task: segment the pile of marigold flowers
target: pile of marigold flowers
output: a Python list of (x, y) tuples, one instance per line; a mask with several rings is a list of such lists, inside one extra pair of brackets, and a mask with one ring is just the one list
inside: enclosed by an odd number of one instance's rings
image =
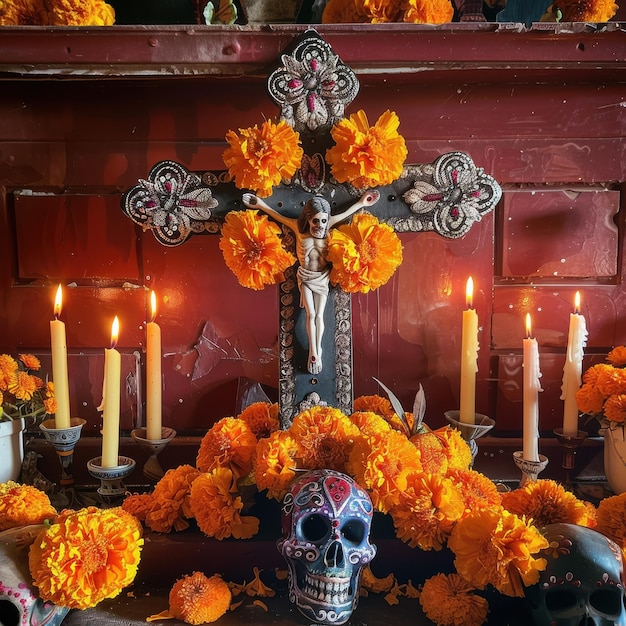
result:
[(115, 23), (115, 12), (112, 6), (101, 0), (0, 0), (0, 26), (10, 26), (14, 25), (29, 26), (109, 26)]

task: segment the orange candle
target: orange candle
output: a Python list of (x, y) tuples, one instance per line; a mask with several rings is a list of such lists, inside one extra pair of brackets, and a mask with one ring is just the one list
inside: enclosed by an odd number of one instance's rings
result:
[(119, 444), (120, 398), (121, 372), (121, 355), (115, 348), (118, 340), (119, 330), (119, 321), (116, 315), (113, 321), (111, 335), (111, 349), (105, 349), (104, 379), (103, 390), (103, 399), (99, 409), (103, 411), (103, 435), (101, 467), (118, 467)]
[(542, 391), (540, 379), (542, 375), (540, 371), (538, 345), (536, 339), (531, 337), (531, 321), (530, 314), (526, 315), (526, 338), (523, 342), (523, 460), (539, 462), (538, 450), (539, 430), (538, 426), (539, 420), (539, 411), (538, 392)]
[(156, 296), (154, 291), (151, 291), (151, 307), (152, 315), (151, 320), (147, 325), (146, 366), (146, 398), (147, 426), (146, 439), (151, 440), (158, 440), (162, 438), (162, 386), (161, 363), (162, 356), (161, 349), (161, 331), (159, 325), (154, 321), (156, 316)]
[(477, 363), (479, 346), (478, 339), (478, 317), (476, 311), (473, 307), (473, 280), (469, 276), (466, 286), (466, 295), (467, 309), (463, 313), (461, 363), (460, 402), (460, 423), (475, 424), (475, 395), (476, 375), (478, 370)]
[(59, 284), (56, 294), (54, 308), (54, 315), (55, 319), (50, 322), (52, 366), (52, 374), (57, 408), (55, 414), (55, 428), (60, 429), (70, 428), (69, 382), (68, 377), (66, 336), (65, 324), (59, 319), (62, 307), (62, 288)]

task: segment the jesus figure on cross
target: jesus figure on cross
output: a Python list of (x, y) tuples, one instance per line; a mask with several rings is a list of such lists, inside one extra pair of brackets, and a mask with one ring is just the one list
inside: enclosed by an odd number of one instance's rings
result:
[(246, 193), (242, 196), (243, 203), (249, 208), (261, 210), (292, 230), (296, 239), (296, 254), (299, 264), (297, 271), (297, 277), (300, 294), (300, 306), (306, 310), (306, 329), (309, 342), (307, 368), (309, 373), (315, 375), (322, 371), (322, 342), (324, 330), (324, 313), (329, 291), (330, 264), (327, 259), (328, 241), (329, 230), (361, 209), (375, 204), (381, 195), (376, 190), (365, 192), (358, 201), (339, 214), (332, 215), (330, 204), (322, 196), (316, 196), (308, 200), (298, 218), (288, 218), (274, 209), (254, 194)]

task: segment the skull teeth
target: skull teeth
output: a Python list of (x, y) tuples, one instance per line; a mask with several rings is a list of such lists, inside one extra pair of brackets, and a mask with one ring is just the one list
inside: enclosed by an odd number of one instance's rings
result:
[(302, 593), (308, 597), (321, 603), (337, 606), (345, 604), (350, 601), (351, 596), (350, 591), (350, 578), (342, 578), (326, 579), (314, 577), (307, 575), (305, 578), (305, 583)]

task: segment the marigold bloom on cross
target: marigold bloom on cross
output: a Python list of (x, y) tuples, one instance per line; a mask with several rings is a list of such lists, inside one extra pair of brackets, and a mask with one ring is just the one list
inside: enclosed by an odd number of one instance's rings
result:
[[(401, 248), (387, 233), (434, 231), (447, 238), (461, 238), (482, 216), (493, 209), (501, 197), (500, 186), (463, 152), (445, 153), (431, 164), (405, 165), (406, 145), (397, 131), (399, 119), (388, 110), (371, 128), (363, 111), (344, 119), (345, 108), (357, 96), (359, 85), (357, 77), (314, 30), (299, 36), (268, 79), (268, 94), (280, 108), (281, 122), (242, 132), (242, 140), (230, 130), (225, 160), (230, 171), (194, 173), (174, 161), (157, 162), (146, 178), (123, 195), (122, 211), (166, 246), (180, 245), (195, 233), (219, 233), (233, 212), (252, 209), (251, 228), (240, 228), (249, 238), (251, 230), (263, 239), (240, 253), (263, 266), (262, 275), (239, 281), (255, 288), (279, 281), (280, 315), (279, 402), (283, 427), (287, 427), (299, 410), (321, 402), (351, 413), (353, 393), (352, 372), (351, 303), (349, 292), (364, 291), (383, 285), (396, 268), (391, 261), (384, 278), (366, 277), (367, 268), (355, 262), (352, 251), (328, 241), (341, 228), (338, 224), (353, 216), (357, 238), (366, 230), (358, 226), (359, 210), (366, 207), (377, 224), (384, 227), (367, 245), (381, 245), (381, 258), (401, 260)], [(295, 253), (299, 263), (286, 267), (292, 256), (265, 254), (282, 243), (256, 212), (260, 210), (284, 226), (282, 242)], [(231, 248), (225, 256), (228, 266), (233, 269), (241, 259)], [(245, 186), (254, 184), (256, 193), (241, 193)], [(275, 150), (267, 149), (273, 137), (279, 142)], [(252, 135), (262, 138), (251, 149)], [(350, 266), (350, 271), (339, 267), (338, 261)]]

